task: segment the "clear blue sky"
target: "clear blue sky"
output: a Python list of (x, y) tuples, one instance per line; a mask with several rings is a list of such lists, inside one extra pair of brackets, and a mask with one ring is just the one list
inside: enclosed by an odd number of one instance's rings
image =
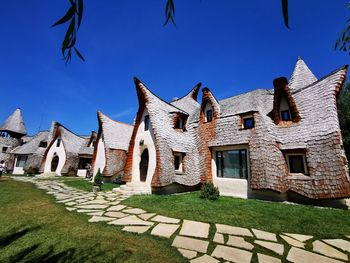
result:
[(176, 0), (176, 27), (170, 24), (163, 28), (165, 0), (85, 0), (85, 11), (77, 46), (87, 60), (85, 64), (76, 58), (66, 66), (60, 54), (60, 45), (67, 26), (51, 29), (50, 25), (63, 15), (69, 5), (69, 0), (43, 0), (7, 1), (2, 0), (0, 12), (1, 55), (0, 74), (1, 100), (0, 123), (17, 107), (22, 108), (26, 126), (31, 135), (37, 132), (43, 115), (41, 129), (48, 129), (52, 120), (57, 120), (80, 135), (97, 129), (96, 111), (100, 110), (117, 120), (132, 123), (138, 106), (133, 77), (137, 76), (155, 93), (166, 100), (184, 95), (198, 82), (209, 87), (218, 99), (231, 96), (258, 88), (272, 88), (272, 79), (282, 76), (289, 77), (299, 54), (318, 78), (349, 62), (350, 56), (343, 52), (334, 51), (333, 47), (339, 31), (345, 27), (345, 22), (350, 16), (346, 0), (290, 0), (290, 30), (284, 28), (279, 0), (254, 1), (212, 0)]

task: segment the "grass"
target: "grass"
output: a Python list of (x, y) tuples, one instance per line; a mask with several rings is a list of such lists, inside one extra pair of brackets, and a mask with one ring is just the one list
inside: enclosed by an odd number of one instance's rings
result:
[(129, 206), (142, 208), (150, 212), (153, 212), (172, 217), (195, 220), (211, 223), (219, 223), (242, 227), (256, 228), (262, 230), (278, 233), (286, 232), (313, 235), (318, 238), (344, 238), (344, 235), (350, 235), (350, 211), (330, 208), (319, 208), (303, 205), (293, 205), (249, 199), (243, 199), (227, 197), (221, 197), (215, 201), (211, 201), (199, 198), (199, 192), (194, 192), (190, 193), (173, 195), (164, 195), (134, 196), (122, 202)]
[[(82, 178), (78, 178), (74, 179), (70, 178), (71, 179), (66, 178), (68, 179), (62, 179), (61, 181), (68, 186), (81, 190), (92, 192), (92, 189), (93, 183)], [(114, 188), (119, 187), (119, 185), (110, 183), (105, 183), (101, 186), (101, 190), (105, 192), (107, 191), (111, 191)]]
[(73, 212), (68, 212), (63, 205), (55, 203), (52, 197), (46, 194), (42, 190), (36, 189), (33, 184), (13, 181), (9, 177), (4, 177), (0, 181), (0, 262), (118, 262), (185, 262), (177, 251), (173, 248), (168, 240), (155, 238), (148, 235), (136, 235), (120, 231), (118, 227), (110, 226), (103, 223), (88, 223), (88, 216)]

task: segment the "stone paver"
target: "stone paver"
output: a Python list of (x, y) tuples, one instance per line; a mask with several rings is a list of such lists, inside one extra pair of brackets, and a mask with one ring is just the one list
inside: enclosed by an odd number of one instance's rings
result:
[(208, 255), (204, 255), (202, 256), (197, 258), (190, 261), (190, 263), (218, 263), (221, 262), (212, 257)]
[(151, 232), (152, 235), (168, 238), (170, 238), (175, 232), (179, 227), (179, 225), (174, 224), (170, 224), (160, 223), (154, 227)]
[(322, 242), (317, 240), (312, 243), (313, 249), (313, 251), (317, 252), (326, 256), (330, 257), (347, 261), (348, 260), (348, 256), (347, 255), (332, 247)]
[(226, 244), (227, 245), (236, 247), (241, 248), (248, 249), (246, 250), (251, 250), (255, 247), (253, 245), (246, 241), (245, 241), (243, 237), (231, 236), (229, 236), (229, 238)]
[(128, 232), (136, 233), (140, 234), (144, 233), (149, 230), (149, 228), (152, 226), (126, 226), (121, 230)]
[(109, 211), (105, 213), (105, 216), (113, 217), (118, 218), (120, 218), (128, 216), (129, 215), (122, 212), (116, 211)]
[(114, 220), (114, 218), (107, 217), (101, 216), (92, 216), (89, 220), (89, 222), (104, 222)]
[(259, 263), (281, 263), (281, 260), (277, 258), (270, 256), (258, 253), (257, 254)]
[(78, 208), (71, 207), (67, 207), (65, 208), (69, 211), (73, 211), (77, 209)]
[(236, 248), (229, 247), (221, 245), (217, 245), (212, 254), (212, 256), (217, 258), (239, 263), (250, 263), (253, 254), (250, 252)]
[(123, 205), (114, 205), (116, 206), (112, 206), (107, 209), (107, 211), (119, 211), (125, 208), (127, 206)]
[(308, 240), (313, 238), (313, 236), (311, 235), (294, 234), (291, 233), (283, 233), (283, 234), (293, 238), (299, 241), (304, 242)]
[(141, 214), (137, 216), (144, 220), (148, 220), (152, 217), (156, 215), (156, 213), (143, 213), (145, 214)]
[(88, 202), (81, 203), (81, 205), (85, 205), (96, 204), (104, 204), (108, 203), (108, 202), (104, 200), (96, 199), (97, 200), (86, 201)]
[(158, 215), (153, 218), (150, 220), (157, 222), (163, 223), (176, 224), (180, 223), (180, 220), (175, 218), (166, 217), (164, 216)]
[(305, 248), (305, 244), (304, 243), (294, 239), (290, 237), (284, 235), (280, 235), (281, 238), (286, 241), (289, 245), (301, 248)]
[(77, 212), (82, 213), (88, 213), (101, 211), (102, 210), (88, 209), (80, 209), (76, 210)]
[(120, 201), (112, 201), (114, 202), (109, 202), (110, 205), (116, 205), (120, 204)]
[(145, 213), (147, 212), (142, 209), (136, 208), (131, 208), (129, 209), (124, 209), (123, 212), (125, 213), (138, 215), (139, 214)]
[(178, 251), (185, 257), (189, 259), (191, 259), (197, 256), (198, 253), (195, 251), (193, 251), (185, 249), (178, 248)]
[(213, 241), (217, 243), (224, 244), (224, 238), (223, 234), (217, 233), (215, 233), (213, 240)]
[(198, 222), (196, 221), (184, 220), (180, 231), (180, 235), (195, 237), (206, 238), (208, 238), (210, 225), (207, 223)]
[(65, 205), (69, 206), (73, 206), (77, 204), (76, 202), (72, 201), (70, 202), (65, 203)]
[(93, 216), (102, 216), (104, 213), (104, 211), (97, 211), (99, 212), (94, 212), (88, 213), (86, 214)]
[(327, 243), (344, 251), (350, 252), (350, 242), (342, 239), (324, 239), (326, 240), (322, 240)]
[(84, 209), (105, 209), (109, 206), (105, 205), (101, 205), (93, 204), (91, 205), (80, 205), (76, 206), (77, 208)]
[(309, 262), (324, 263), (339, 263), (343, 261), (340, 261), (316, 254), (299, 248), (293, 247), (292, 247), (289, 252), (287, 258), (288, 261), (295, 263)]
[(135, 215), (129, 215), (131, 216), (124, 217), (110, 222), (107, 224), (118, 225), (136, 225), (147, 226), (151, 226), (155, 223), (151, 222), (145, 221), (139, 218)]
[(253, 235), (250, 231), (249, 229), (245, 228), (229, 226), (230, 225), (216, 224), (216, 228), (218, 233), (233, 235), (244, 236), (253, 237)]
[(274, 252), (280, 255), (283, 255), (284, 250), (284, 246), (278, 243), (271, 242), (267, 241), (255, 240), (254, 243), (255, 243)]
[(271, 241), (277, 242), (277, 238), (276, 234), (268, 232), (255, 229), (252, 229), (252, 230), (254, 234), (257, 238), (258, 239), (266, 240)]
[(180, 236), (176, 236), (172, 244), (172, 246), (179, 248), (191, 250), (196, 251), (202, 253), (206, 253), (209, 243), (208, 241), (205, 241), (197, 239), (186, 237)]

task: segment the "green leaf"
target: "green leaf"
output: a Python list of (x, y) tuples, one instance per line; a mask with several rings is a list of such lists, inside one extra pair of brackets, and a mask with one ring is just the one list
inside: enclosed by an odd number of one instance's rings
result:
[(81, 60), (85, 62), (85, 60), (81, 53), (79, 52), (77, 48), (74, 47), (74, 49), (77, 55)]
[(83, 14), (83, 0), (78, 0), (78, 6), (77, 10), (79, 11), (77, 11), (78, 17), (78, 27), (79, 29), (82, 20)]
[(74, 16), (76, 8), (74, 7), (76, 6), (71, 6), (65, 15), (51, 26), (51, 27), (55, 27), (56, 26), (67, 22), (68, 21)]
[(287, 28), (289, 28), (289, 21), (288, 6), (288, 0), (281, 0), (282, 2), (282, 8), (284, 23)]

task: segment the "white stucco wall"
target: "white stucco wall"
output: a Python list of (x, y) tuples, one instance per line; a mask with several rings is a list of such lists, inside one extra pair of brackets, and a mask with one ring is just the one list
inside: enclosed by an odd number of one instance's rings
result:
[[(155, 171), (156, 165), (156, 152), (154, 136), (152, 130), (151, 120), (149, 124), (149, 128), (146, 132), (144, 129), (145, 126), (144, 121), (144, 117), (149, 114), (146, 108), (142, 115), (142, 120), (138, 128), (137, 133), (135, 137), (135, 142), (133, 152), (132, 176), (132, 182), (140, 182), (140, 171), (139, 166), (141, 159), (141, 155), (143, 151), (147, 148), (149, 152), (149, 161), (146, 181), (146, 185), (151, 189), (151, 183), (153, 175)], [(143, 139), (143, 143), (141, 146), (140, 143)]]
[[(227, 196), (231, 196), (243, 198), (248, 198), (249, 186), (248, 184), (250, 176), (250, 172), (249, 155), (248, 147), (243, 146), (229, 146), (225, 147), (217, 147), (212, 150), (212, 172), (213, 184), (219, 188), (220, 195)], [(216, 151), (236, 150), (239, 149), (247, 149), (247, 163), (248, 175), (248, 179), (229, 178), (225, 178), (217, 177), (216, 153)]]
[(59, 147), (57, 147), (57, 138), (51, 146), (47, 154), (44, 169), (44, 173), (50, 173), (51, 171), (51, 162), (53, 158), (55, 153), (56, 153), (59, 158), (59, 162), (56, 171), (52, 171), (54, 172), (58, 175), (61, 175), (61, 172), (64, 165), (66, 161), (66, 154), (62, 140)]
[(101, 173), (102, 173), (104, 169), (106, 164), (106, 160), (105, 145), (103, 140), (101, 135), (101, 137), (98, 142), (97, 149), (96, 157), (94, 165), (93, 175), (94, 177), (97, 173), (99, 168)]

